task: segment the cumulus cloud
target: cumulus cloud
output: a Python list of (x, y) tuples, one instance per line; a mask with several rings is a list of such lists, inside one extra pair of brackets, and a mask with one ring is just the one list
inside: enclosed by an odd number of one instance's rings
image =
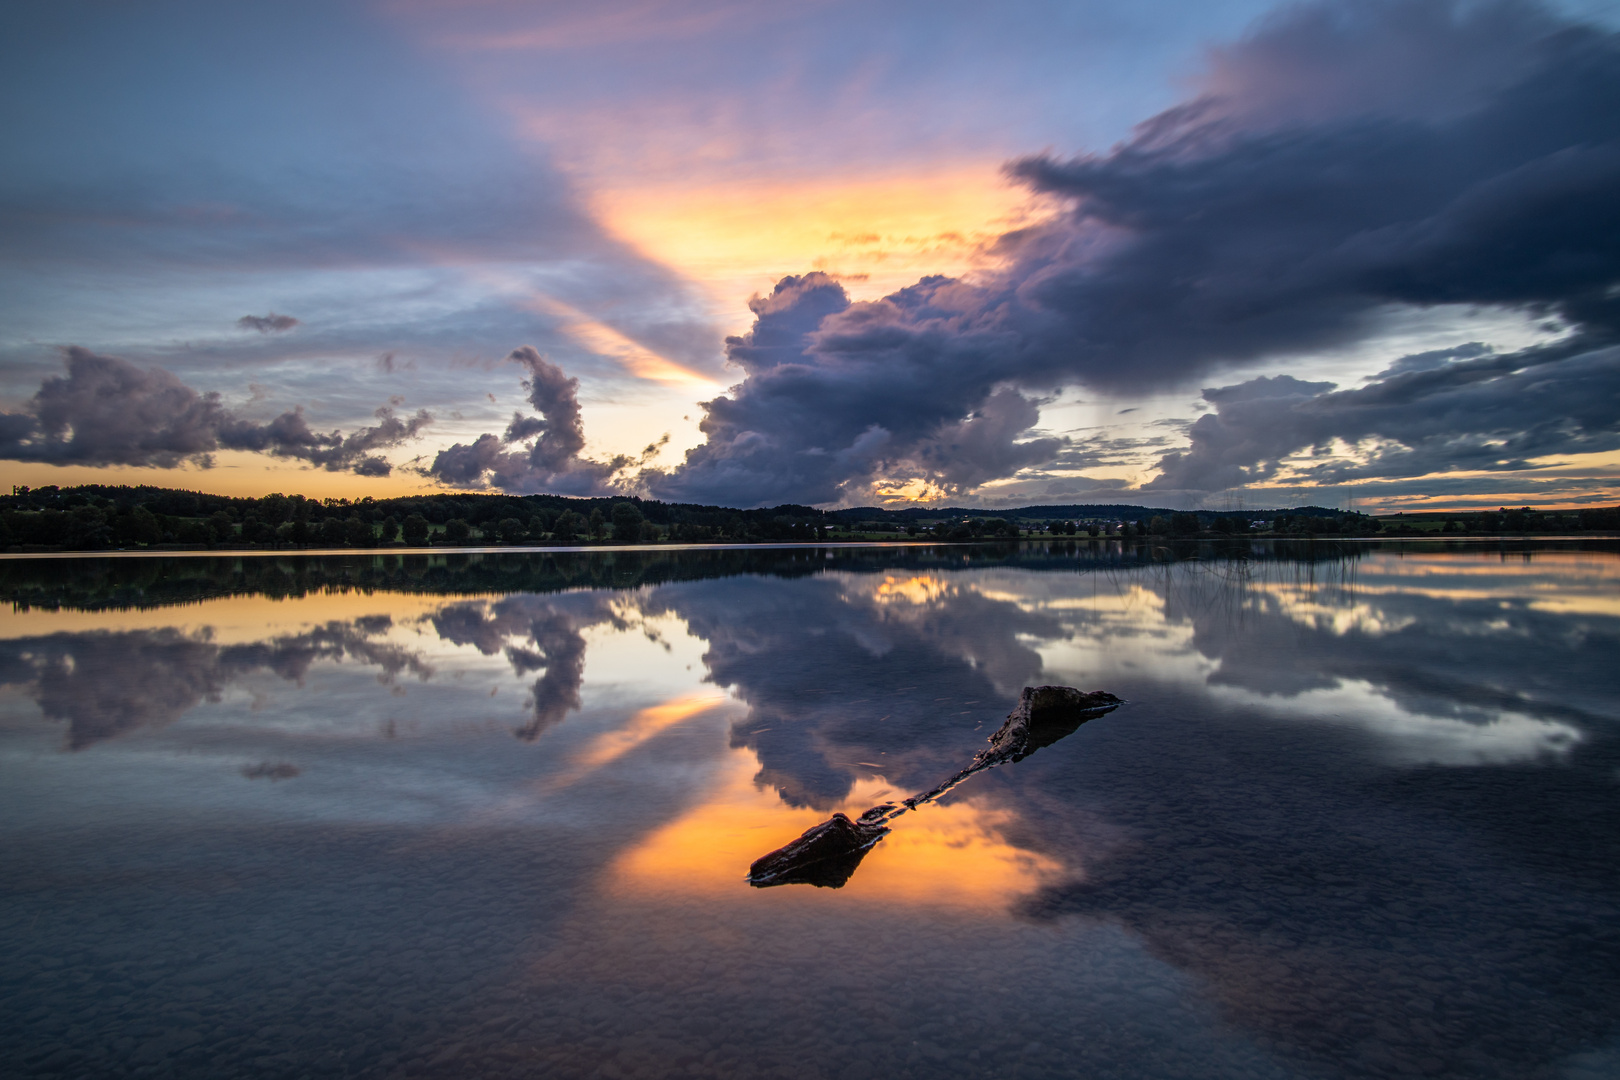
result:
[(401, 420), (388, 405), (375, 410), (379, 424), (359, 429), (345, 438), (339, 431), (322, 434), (310, 430), (300, 408), (282, 414), (265, 425), (233, 420), (218, 428), (219, 448), (270, 453), (275, 456), (300, 458), (329, 471), (351, 471), (362, 476), (388, 476), (393, 466), (375, 452), (413, 440), (434, 418), (423, 409), (411, 417)]
[[(1320, 484), (1420, 476), (1467, 470), (1518, 471), (1532, 467), (1533, 459), (1620, 449), (1620, 346), (1597, 347), (1578, 340), (1499, 356), (1469, 348), (1403, 358), (1362, 388), (1347, 390), (1279, 375), (1203, 392), (1216, 410), (1201, 417), (1190, 428), (1191, 447), (1160, 458), (1161, 475), (1143, 488), (1169, 492), (1208, 493), (1275, 478), (1286, 465), (1293, 475)], [(1331, 450), (1351, 450), (1287, 463), (1289, 457), (1308, 450)]]
[[(1373, 3), (1330, 2), (1284, 8), (1244, 40), (1216, 53), (1201, 93), (1145, 123), (1112, 151), (1066, 159), (1043, 154), (1012, 163), (1010, 175), (1067, 208), (1052, 220), (999, 239), (1004, 268), (973, 283), (931, 277), (879, 301), (851, 304), (835, 281), (820, 273), (786, 279), (755, 303), (753, 332), (728, 342), (728, 357), (746, 376), (737, 388), (705, 404), (704, 442), (674, 471), (645, 476), (655, 495), (748, 503), (838, 501), (867, 492), (875, 479), (919, 478), (954, 491), (1054, 458), (1063, 442), (1029, 438), (1039, 394), (1070, 383), (1122, 394), (1178, 385), (1221, 368), (1342, 345), (1374, 335), (1391, 308), (1465, 304), (1516, 310), (1560, 323), (1596, 349), (1620, 333), (1620, 38), (1526, 2), (1465, 4), (1442, 0), (1383, 0)], [(1557, 395), (1526, 397), (1510, 442), (1544, 444), (1559, 416), (1534, 412)], [(1478, 422), (1464, 417), (1463, 443), (1483, 434)], [(1298, 398), (1300, 388), (1272, 382), (1265, 391)], [(1422, 441), (1437, 450), (1446, 436), (1433, 430)], [(1391, 375), (1386, 392), (1408, 385)]]
[(143, 368), (117, 357), (100, 355), (76, 346), (64, 350), (66, 376), (48, 376), (21, 412), (0, 413), (0, 458), (57, 464), (177, 467), (189, 462), (208, 468), (218, 450), (244, 450), (303, 460), (331, 471), (349, 471), (368, 476), (388, 475), (392, 465), (377, 452), (414, 439), (433, 419), (425, 410), (402, 420), (388, 406), (377, 410), (378, 423), (344, 437), (340, 432), (314, 433), (299, 407), (261, 424), (240, 417), (223, 404), (217, 392), (200, 393), (162, 368)]
[(299, 320), (291, 316), (271, 312), (264, 316), (246, 315), (237, 320), (238, 326), (244, 329), (257, 331), (262, 334), (279, 333), (289, 330), (299, 325)]
[(728, 339), (727, 355), (748, 377), (728, 394), (706, 403), (701, 429), (708, 438), (674, 471), (645, 470), (641, 479), (659, 497), (749, 505), (790, 500), (817, 504), (867, 496), (874, 482), (919, 479), (949, 491), (961, 491), (1024, 466), (1050, 460), (1065, 443), (1057, 438), (1023, 439), (1039, 416), (1036, 403), (1002, 382), (1012, 376), (934, 305), (937, 298), (961, 287), (934, 277), (876, 304), (851, 304), (841, 284), (820, 272), (782, 279), (771, 294), (751, 302), (757, 320), (749, 334)]
[[(503, 435), (483, 434), (469, 444), (457, 443), (438, 453), (426, 474), (450, 486), (477, 488), (494, 487), (513, 493), (555, 492), (580, 495), (597, 494), (610, 489), (610, 479), (633, 461), (622, 455), (603, 462), (581, 457), (586, 440), (578, 397), (578, 379), (570, 377), (529, 345), (514, 349), (506, 359), (524, 366), (529, 374), (522, 384), (538, 417), (516, 413)], [(536, 440), (525, 449), (519, 445), (531, 439)]]

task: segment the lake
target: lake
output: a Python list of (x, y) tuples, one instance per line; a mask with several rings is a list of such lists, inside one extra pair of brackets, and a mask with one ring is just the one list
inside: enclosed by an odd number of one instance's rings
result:
[[(7, 1076), (294, 1077), (1496, 1077), (1620, 1077), (1620, 545), (1551, 541), (1140, 546), (1076, 543), (543, 552), (0, 558), (6, 612), (0, 642), (0, 1061)], [(897, 820), (840, 887), (748, 885), (749, 864), (824, 819), (925, 790), (971, 761), (1029, 684), (1112, 691), (1127, 704)]]

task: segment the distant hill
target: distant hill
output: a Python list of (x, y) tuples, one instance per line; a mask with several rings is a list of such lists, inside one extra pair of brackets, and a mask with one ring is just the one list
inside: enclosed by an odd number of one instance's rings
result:
[(11, 495), (0, 495), (0, 510), (70, 509), (89, 504), (120, 510), (141, 506), (155, 513), (179, 516), (206, 516), (219, 512), (240, 516), (257, 511), (286, 519), (290, 506), (317, 518), (359, 511), (372, 515), (422, 513), (435, 522), (457, 515), (475, 523), (509, 513), (529, 515), (537, 510), (571, 511), (587, 515), (594, 509), (609, 510), (616, 503), (628, 501), (641, 508), (650, 520), (663, 521), (670, 514), (758, 518), (823, 519), (828, 512), (795, 503), (745, 510), (715, 505), (673, 503), (623, 496), (576, 497), (546, 494), (514, 495), (498, 492), (439, 491), (400, 496), (321, 499), (276, 493), (254, 498), (144, 485), (85, 485), (71, 486), (13, 487)]
[[(642, 543), (750, 543), (909, 536), (956, 540), (1090, 532), (1093, 523), (1128, 522), (1130, 535), (1190, 537), (1200, 534), (1371, 535), (1382, 532), (1381, 523), (1363, 514), (1318, 506), (1187, 511), (1131, 504), (1042, 504), (1005, 508), (960, 506), (856, 507), (828, 511), (798, 504), (742, 509), (616, 496), (584, 498), (496, 493), (440, 492), (388, 498), (316, 499), (276, 493), (253, 499), (149, 486), (83, 485), (74, 487), (18, 487), (0, 498), (0, 550), (23, 551), (230, 547), (281, 548), (507, 544)], [(1565, 512), (1502, 511), (1468, 515), (1466, 521), (1444, 521), (1444, 532), (1469, 533), (1620, 530), (1620, 507)], [(1405, 535), (1423, 527), (1403, 521), (1391, 527)]]
[(1216, 518), (1268, 519), (1280, 514), (1316, 517), (1340, 517), (1345, 511), (1315, 506), (1280, 508), (1190, 511), (1130, 504), (1041, 504), (1010, 508), (911, 506), (899, 509), (870, 506), (826, 511), (798, 504), (744, 509), (616, 496), (579, 498), (551, 495), (516, 496), (503, 493), (441, 492), (385, 498), (315, 500), (296, 496), (269, 495), (259, 499), (227, 496), (144, 485), (83, 485), (74, 487), (17, 488), (10, 496), (0, 495), (0, 510), (46, 509), (98, 503), (122, 510), (139, 505), (159, 514), (201, 516), (223, 511), (237, 518), (262, 506), (274, 505), (277, 520), (285, 520), (288, 501), (311, 505), (317, 518), (364, 506), (369, 513), (405, 515), (419, 511), (435, 522), (458, 516), (475, 523), (513, 513), (526, 515), (543, 508), (558, 514), (568, 508), (587, 515), (594, 507), (605, 511), (617, 502), (630, 501), (639, 507), (649, 520), (661, 523), (692, 518), (739, 517), (752, 520), (788, 519), (807, 522), (881, 522), (900, 525), (977, 518), (997, 518), (1016, 521), (1144, 520), (1191, 512), (1206, 521)]
[(1141, 521), (1157, 516), (1170, 517), (1177, 513), (1194, 513), (1203, 519), (1222, 517), (1245, 519), (1269, 519), (1280, 514), (1295, 516), (1338, 517), (1343, 511), (1315, 506), (1283, 508), (1190, 511), (1130, 504), (1041, 504), (1014, 508), (932, 507), (909, 507), (902, 509), (875, 507), (846, 508), (829, 512), (829, 516), (838, 521), (876, 521), (897, 520), (910, 522), (993, 517), (1011, 520), (1108, 520)]

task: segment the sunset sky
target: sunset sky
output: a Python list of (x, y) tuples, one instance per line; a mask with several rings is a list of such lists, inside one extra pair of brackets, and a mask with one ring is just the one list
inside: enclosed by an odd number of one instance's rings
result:
[(736, 506), (1121, 502), (1180, 507), (1343, 505), (1363, 509), (1616, 503), (1620, 488), (1620, 5), (1369, 0), (1282, 6), (1247, 0), (1008, 0), (1004, 3), (414, 0), (264, 4), (28, 0), (0, 10), (0, 459), (11, 484), (148, 483), (237, 494), (392, 495), (445, 489), (633, 495)]

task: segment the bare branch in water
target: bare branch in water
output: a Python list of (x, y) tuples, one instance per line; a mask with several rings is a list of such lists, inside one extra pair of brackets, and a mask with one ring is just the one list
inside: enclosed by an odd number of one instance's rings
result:
[(853, 820), (840, 812), (808, 830), (797, 839), (753, 862), (746, 881), (756, 887), (803, 883), (839, 889), (849, 880), (869, 850), (890, 831), (889, 822), (921, 805), (936, 800), (978, 772), (1006, 763), (1016, 762), (1076, 731), (1083, 723), (1117, 708), (1123, 700), (1102, 690), (1088, 693), (1066, 686), (1024, 687), (1018, 704), (989, 740), (990, 748), (979, 753), (968, 766), (930, 790), (897, 802), (875, 805)]

